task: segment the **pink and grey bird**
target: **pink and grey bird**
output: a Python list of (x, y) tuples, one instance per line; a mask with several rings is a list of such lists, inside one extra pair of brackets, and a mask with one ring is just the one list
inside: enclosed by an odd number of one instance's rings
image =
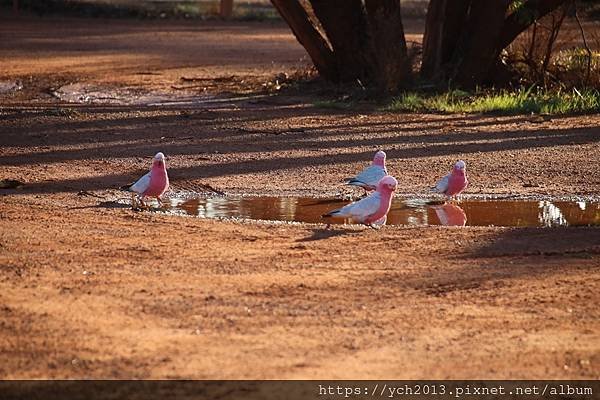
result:
[(160, 205), (162, 205), (161, 196), (169, 189), (169, 181), (166, 168), (165, 157), (163, 153), (159, 152), (154, 156), (152, 166), (149, 172), (134, 183), (122, 188), (131, 192), (132, 200), (132, 207), (136, 207), (137, 203), (135, 197), (137, 193), (140, 204), (144, 207), (146, 207), (144, 200), (147, 197), (155, 197)]
[(358, 201), (349, 204), (339, 209), (327, 213), (322, 217), (329, 217), (349, 219), (356, 223), (360, 223), (371, 226), (379, 226), (384, 225), (387, 219), (387, 215), (390, 209), (394, 191), (397, 189), (397, 180), (391, 176), (384, 176), (378, 183), (376, 187), (376, 191), (372, 193), (368, 196)]
[(468, 183), (466, 168), (466, 163), (460, 159), (454, 166), (452, 172), (441, 179), (432, 190), (437, 193), (443, 194), (450, 198), (459, 194), (467, 187)]
[(386, 159), (386, 153), (380, 150), (375, 155), (372, 163), (353, 178), (352, 178), (347, 181), (347, 185), (351, 185), (361, 187), (369, 191), (375, 190), (379, 181), (388, 174), (385, 163)]

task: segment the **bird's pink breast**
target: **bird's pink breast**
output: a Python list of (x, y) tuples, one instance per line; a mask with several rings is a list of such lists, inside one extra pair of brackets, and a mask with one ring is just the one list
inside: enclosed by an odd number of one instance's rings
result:
[(461, 193), (466, 187), (468, 183), (466, 176), (460, 174), (454, 173), (449, 177), (448, 187), (445, 193), (448, 196), (453, 196)]
[(392, 192), (381, 192), (381, 199), (378, 210), (365, 219), (364, 223), (369, 224), (379, 220), (385, 216), (389, 211), (391, 207), (392, 196)]
[(158, 167), (153, 167), (151, 173), (150, 182), (148, 187), (143, 194), (145, 196), (157, 197), (162, 195), (168, 189), (169, 185), (168, 175), (167, 174), (166, 169)]

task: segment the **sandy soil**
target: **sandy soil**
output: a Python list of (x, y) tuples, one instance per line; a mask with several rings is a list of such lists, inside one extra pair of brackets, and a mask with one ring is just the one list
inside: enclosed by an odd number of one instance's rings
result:
[(420, 194), (458, 158), (467, 160), (471, 183), (468, 195), (597, 197), (600, 193), (600, 116), (542, 118), (533, 116), (489, 117), (466, 115), (397, 115), (370, 110), (336, 111), (315, 108), (310, 98), (294, 95), (230, 101), (207, 107), (159, 107), (63, 104), (48, 94), (53, 87), (76, 82), (161, 88), (179, 84), (182, 74), (212, 78), (209, 91), (227, 91), (232, 75), (259, 86), (281, 72), (291, 72), (302, 63), (303, 51), (283, 25), (83, 20), (28, 20), (0, 22), (0, 34), (12, 41), (0, 41), (2, 79), (20, 79), (25, 89), (0, 97), (0, 177), (24, 181), (23, 188), (0, 191), (0, 378), (431, 378), (600, 379), (600, 228), (523, 229), (489, 228), (416, 228), (386, 227), (378, 231), (352, 226), (324, 230), (322, 225), (243, 223), (171, 216), (116, 207), (113, 200), (124, 195), (115, 189), (147, 170), (150, 157), (159, 149), (167, 155), (174, 188), (195, 190), (206, 185), (231, 193), (335, 195), (346, 191), (339, 183), (369, 161), (376, 148), (388, 151), (390, 171), (400, 179), (400, 193)]

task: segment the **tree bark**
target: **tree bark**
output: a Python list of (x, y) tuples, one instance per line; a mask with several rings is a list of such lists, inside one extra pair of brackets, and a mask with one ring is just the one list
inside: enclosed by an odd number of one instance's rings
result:
[[(375, 83), (383, 91), (392, 92), (402, 87), (409, 77), (411, 72), (401, 15), (400, 0), (308, 0), (325, 34), (320, 33), (299, 0), (271, 0), (274, 5), (292, 29), (298, 40), (306, 49), (320, 74), (326, 79), (333, 82), (350, 82), (359, 79), (365, 83)], [(500, 52), (536, 20), (551, 12), (569, 0), (527, 0), (515, 11), (508, 13), (508, 8), (515, 0), (430, 0), (423, 43), (423, 57), (420, 74), (425, 79), (442, 81), (468, 89), (490, 82), (498, 70)]]
[(369, 72), (369, 61), (367, 55), (366, 21), (364, 9), (361, 0), (310, 0), (314, 12), (325, 32), (333, 50), (336, 61), (336, 67), (339, 74), (339, 82), (350, 82), (359, 79), (364, 80), (368, 78)]
[(466, 33), (461, 39), (455, 52), (459, 61), (456, 65), (453, 80), (457, 85), (467, 89), (471, 89), (482, 83), (487, 78), (495, 63), (501, 51), (498, 47), (498, 40), (502, 31), (507, 10), (512, 0), (473, 0), (470, 9)]
[(373, 57), (371, 75), (382, 92), (392, 92), (408, 82), (411, 70), (410, 62), (408, 58), (406, 42), (402, 22), (400, 0), (365, 0), (370, 37), (370, 47)]
[(423, 42), (423, 56), (421, 68), (421, 76), (426, 79), (437, 79), (442, 78), (446, 68), (453, 60), (458, 43), (464, 33), (464, 30), (468, 16), (469, 7), (472, 1), (468, 0), (431, 0), (428, 7), (427, 17), (424, 37)]
[(498, 46), (500, 49), (504, 49), (514, 41), (518, 35), (527, 29), (532, 23), (558, 8), (558, 7), (570, 0), (529, 0), (518, 10), (513, 12), (506, 18)]
[(233, 11), (233, 0), (221, 0), (220, 3), (220, 16), (223, 18), (227, 19), (231, 18)]
[(431, 79), (439, 75), (441, 69), (442, 59), (442, 47), (443, 31), (445, 19), (446, 5), (447, 0), (430, 0), (427, 11), (425, 30), (423, 38), (423, 52), (421, 68), (421, 74), (423, 78)]
[(337, 82), (339, 78), (336, 62), (333, 52), (326, 41), (312, 23), (304, 7), (300, 4), (298, 0), (271, 0), (272, 3), (289, 26), (297, 39), (306, 50), (320, 75), (325, 79), (333, 82)]

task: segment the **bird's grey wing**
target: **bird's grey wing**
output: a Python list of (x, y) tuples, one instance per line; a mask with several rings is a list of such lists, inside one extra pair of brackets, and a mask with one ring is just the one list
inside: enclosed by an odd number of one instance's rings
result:
[(329, 216), (341, 218), (351, 218), (356, 221), (361, 222), (378, 209), (380, 201), (379, 198), (379, 194), (376, 192), (358, 201), (349, 204), (339, 209), (332, 211), (325, 216)]
[(146, 191), (146, 190), (149, 186), (151, 178), (151, 172), (149, 172), (143, 176), (139, 179), (134, 184), (130, 186), (129, 190), (140, 194)]
[(366, 218), (374, 213), (378, 210), (381, 200), (379, 194), (376, 192), (371, 195), (347, 206), (349, 208), (348, 212), (349, 216), (358, 222), (363, 222)]
[(442, 178), (437, 182), (435, 186), (432, 190), (435, 192), (440, 193), (444, 193), (447, 191), (449, 183), (450, 173)]
[(376, 186), (379, 181), (386, 175), (385, 171), (381, 166), (371, 165), (362, 171), (354, 178), (349, 181), (348, 184), (352, 185), (352, 184), (356, 185), (360, 183), (365, 184), (371, 186)]

